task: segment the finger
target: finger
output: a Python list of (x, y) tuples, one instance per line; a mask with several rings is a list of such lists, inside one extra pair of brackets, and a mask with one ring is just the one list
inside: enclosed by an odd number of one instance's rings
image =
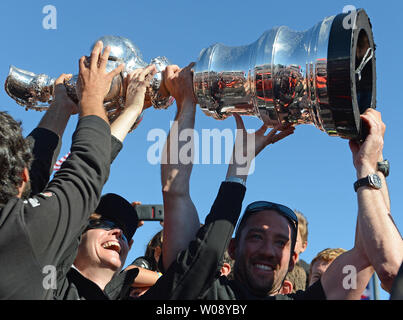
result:
[(122, 64), (120, 65), (116, 68), (108, 73), (108, 77), (110, 77), (112, 79), (117, 75), (121, 73), (124, 70), (125, 64)]
[(272, 136), (271, 143), (275, 143), (294, 133), (295, 129), (293, 126), (292, 128), (282, 131), (281, 131), (273, 137)]
[(165, 70), (165, 74), (167, 79), (172, 78), (175, 74), (176, 73), (180, 70), (179, 66), (175, 65), (170, 65), (168, 66), (167, 66)]
[(55, 85), (63, 84), (66, 81), (70, 79), (71, 79), (72, 75), (70, 74), (64, 74), (64, 73), (60, 75), (55, 81)]
[(192, 69), (195, 65), (196, 63), (195, 62), (191, 62), (189, 65), (184, 68), (185, 69)]
[(245, 129), (243, 121), (241, 117), (237, 113), (233, 113), (234, 118), (235, 118), (237, 129), (244, 131), (245, 131)]
[(98, 62), (103, 46), (103, 45), (102, 41), (98, 41), (95, 45), (91, 53), (90, 69), (94, 69), (98, 67)]
[(137, 76), (141, 73), (142, 69), (143, 68), (138, 68), (140, 69), (136, 69), (129, 73), (128, 78), (129, 76), (129, 78), (128, 82), (130, 83), (131, 82), (135, 79), (139, 77)]
[(104, 50), (102, 55), (100, 56), (99, 61), (99, 67), (101, 70), (105, 70), (109, 57), (111, 51), (111, 47), (109, 46), (107, 46)]
[(267, 130), (267, 128), (268, 128), (266, 124), (265, 123), (254, 133), (257, 135), (264, 135)]
[(355, 154), (359, 151), (360, 147), (358, 143), (359, 142), (357, 142), (353, 140), (349, 140), (349, 146), (352, 153)]
[(367, 114), (363, 114), (359, 116), (362, 119), (363, 123), (362, 125), (366, 125), (368, 129), (368, 134), (375, 134), (379, 128), (378, 129), (377, 123), (371, 115)]
[(79, 72), (81, 73), (86, 69), (85, 62), (84, 62), (86, 58), (87, 57), (83, 56), (79, 59)]
[(151, 79), (151, 77), (153, 77), (157, 71), (156, 66), (154, 65), (150, 65), (143, 69), (142, 70), (139, 76), (139, 81), (144, 81), (146, 79)]

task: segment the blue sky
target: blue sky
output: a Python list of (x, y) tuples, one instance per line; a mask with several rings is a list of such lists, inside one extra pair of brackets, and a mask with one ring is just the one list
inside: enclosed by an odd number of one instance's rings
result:
[[(78, 59), (83, 55), (88, 55), (94, 41), (104, 35), (119, 35), (131, 39), (141, 51), (146, 62), (157, 56), (164, 55), (173, 63), (182, 67), (196, 60), (201, 50), (217, 42), (232, 46), (246, 45), (256, 40), (263, 32), (276, 26), (285, 25), (297, 31), (307, 30), (325, 17), (341, 13), (346, 4), (365, 9), (371, 20), (376, 45), (377, 81), (377, 94), (378, 108), (387, 127), (385, 137), (384, 156), (391, 161), (391, 174), (388, 178), (393, 216), (399, 229), (403, 230), (403, 205), (401, 201), (403, 173), (403, 161), (401, 123), (403, 111), (399, 97), (402, 68), (399, 59), (403, 50), (400, 34), (403, 30), (400, 14), (403, 8), (402, 2), (356, 1), (196, 1), (173, 0), (169, 1), (61, 1), (50, 0), (46, 1), (0, 1), (0, 27), (3, 44), (0, 53), (0, 80), (5, 82), (10, 64), (37, 73), (44, 73), (56, 78), (61, 73), (78, 73)], [(340, 247), (349, 249), (353, 246), (357, 205), (353, 185), (355, 173), (347, 140), (328, 136), (313, 126), (298, 126), (294, 135), (264, 150), (257, 158), (255, 172), (248, 179), (248, 187), (243, 206), (255, 200), (268, 200), (285, 204), (304, 213), (309, 222), (309, 242), (307, 250), (301, 257), (308, 262), (321, 250), (328, 247)], [(159, 165), (149, 164), (146, 151), (155, 143), (146, 139), (151, 129), (158, 128), (168, 132), (176, 108), (175, 104), (166, 110), (148, 109), (138, 129), (127, 137), (122, 151), (112, 166), (110, 177), (103, 191), (119, 193), (130, 201), (140, 201), (144, 204), (162, 203)], [(202, 221), (208, 213), (221, 181), (225, 178), (227, 165), (200, 164), (194, 166), (191, 181), (191, 195)], [(35, 111), (27, 112), (0, 90), (0, 108), (23, 122), (24, 133), (28, 134), (38, 123), (43, 114)], [(127, 262), (143, 254), (148, 240), (162, 227), (156, 222), (147, 222), (137, 232)], [(208, 117), (199, 108), (196, 115), (196, 130), (235, 128), (234, 118), (218, 121)], [(57, 30), (47, 30), (41, 25), (45, 15), (42, 11), (43, 7), (50, 4), (57, 8)], [(77, 118), (73, 117), (65, 133), (61, 156), (68, 153)], [(258, 128), (261, 124), (260, 120), (249, 117), (244, 119), (247, 128)], [(381, 297), (388, 298), (388, 294), (382, 292)]]

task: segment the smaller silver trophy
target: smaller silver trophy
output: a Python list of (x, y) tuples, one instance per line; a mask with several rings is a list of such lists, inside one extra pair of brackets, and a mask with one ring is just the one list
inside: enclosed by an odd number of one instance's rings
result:
[[(102, 41), (105, 47), (110, 45), (111, 49), (109, 60), (106, 69), (108, 72), (125, 62), (125, 68), (123, 72), (112, 80), (110, 89), (104, 100), (104, 106), (111, 124), (124, 109), (125, 97), (123, 82), (124, 78), (133, 70), (146, 67), (147, 65), (143, 60), (140, 51), (129, 39), (117, 36), (104, 36), (96, 41)], [(51, 78), (47, 75), (43, 74), (37, 74), (11, 66), (10, 71), (5, 83), (5, 89), (8, 95), (12, 98), (19, 104), (29, 109), (41, 111), (47, 109), (53, 99), (54, 87), (55, 78)], [(145, 100), (150, 102), (155, 108), (164, 109), (173, 103), (173, 98), (161, 93), (162, 72), (169, 63), (166, 57), (158, 57), (151, 60), (150, 64), (155, 64), (158, 71), (151, 81), (151, 85), (146, 93)], [(74, 75), (69, 81), (65, 82), (66, 89), (69, 96), (74, 102), (78, 102), (76, 91), (76, 84), (78, 79), (78, 75)], [(141, 115), (137, 122), (133, 128), (141, 121)]]

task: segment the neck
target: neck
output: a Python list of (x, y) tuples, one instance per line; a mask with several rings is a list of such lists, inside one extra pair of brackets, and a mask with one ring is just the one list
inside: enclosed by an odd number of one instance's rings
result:
[(106, 285), (110, 282), (115, 273), (116, 272), (108, 268), (102, 268), (98, 266), (92, 267), (94, 266), (83, 266), (76, 263), (74, 265), (77, 270), (86, 278), (90, 280), (99, 286), (102, 291), (104, 290)]

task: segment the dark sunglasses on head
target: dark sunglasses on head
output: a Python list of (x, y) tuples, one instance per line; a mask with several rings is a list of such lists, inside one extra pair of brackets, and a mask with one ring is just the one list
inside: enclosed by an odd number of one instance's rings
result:
[(239, 227), (242, 223), (245, 217), (247, 217), (249, 214), (265, 210), (275, 210), (282, 215), (292, 222), (294, 227), (294, 230), (297, 231), (298, 227), (298, 219), (296, 215), (293, 210), (284, 205), (272, 202), (266, 201), (257, 201), (248, 205), (246, 208), (242, 218), (238, 226), (236, 233), (238, 232)]
[(98, 219), (90, 219), (89, 223), (86, 229), (86, 231), (90, 229), (101, 229), (108, 230), (119, 229), (122, 231), (121, 234), (123, 240), (127, 243), (128, 243), (128, 241), (121, 227), (117, 225), (117, 224), (113, 222), (108, 220)]

